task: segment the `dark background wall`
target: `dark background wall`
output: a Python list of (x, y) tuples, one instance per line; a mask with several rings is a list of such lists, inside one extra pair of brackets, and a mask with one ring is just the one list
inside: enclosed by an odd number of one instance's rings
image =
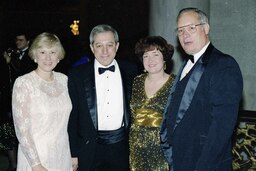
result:
[[(241, 68), (244, 79), (243, 109), (256, 111), (256, 86), (255, 82), (256, 76), (255, 66), (256, 42), (256, 1), (254, 0), (191, 0), (93, 0), (26, 0), (22, 1), (18, 0), (0, 0), (0, 49), (4, 49), (13, 45), (15, 31), (22, 29), (28, 30), (32, 37), (44, 31), (48, 31), (56, 33), (60, 38), (67, 52), (66, 58), (58, 65), (58, 69), (66, 73), (69, 65), (83, 55), (93, 56), (88, 48), (88, 38), (90, 30), (97, 24), (110, 24), (119, 32), (120, 38), (120, 48), (118, 52), (118, 57), (133, 61), (139, 63), (137, 59), (134, 55), (134, 46), (138, 39), (147, 35), (160, 35), (166, 38), (169, 42), (178, 47), (177, 38), (174, 31), (176, 26), (175, 20), (178, 12), (181, 8), (191, 6), (197, 7), (203, 10), (209, 15), (211, 27), (210, 37), (212, 42), (222, 51), (235, 57)], [(80, 20), (80, 36), (73, 36), (70, 30), (70, 26), (73, 20)], [(173, 57), (174, 65), (173, 71), (175, 74), (180, 66), (180, 55), (176, 49)]]
[[(38, 34), (45, 31), (53, 32), (59, 36), (67, 53), (65, 60), (57, 67), (66, 69), (68, 64), (69, 65), (83, 55), (87, 55), (91, 57), (92, 55), (88, 46), (89, 46), (88, 39), (90, 31), (95, 25), (102, 24), (108, 24), (113, 26), (118, 31), (120, 39), (120, 45), (118, 53), (118, 57), (137, 62), (137, 60), (134, 56), (134, 46), (138, 39), (147, 35), (148, 33), (148, 24), (149, 0), (128, 0), (130, 1), (122, 0), (44, 0), (28, 0), (24, 1), (14, 0), (2, 0), (0, 3), (0, 25), (1, 23), (0, 37), (1, 41), (0, 48), (3, 49), (13, 46), (15, 33), (21, 30), (25, 30), (29, 32), (32, 38)], [(70, 27), (74, 20), (80, 20), (79, 27), (80, 35), (76, 36), (72, 35)]]
[(256, 78), (255, 62), (256, 47), (255, 49), (256, 39), (256, 0), (181, 0), (150, 0), (150, 4), (149, 35), (161, 35), (163, 36), (176, 47), (173, 59), (174, 61), (173, 73), (177, 73), (181, 63), (181, 55), (179, 52), (179, 44), (175, 33), (176, 23), (176, 17), (180, 9), (187, 7), (196, 7), (204, 11), (209, 16), (210, 30), (210, 40), (217, 48), (225, 53), (232, 55), (236, 60), (240, 66), (243, 75), (244, 85), (243, 98), (241, 102), (241, 109), (253, 111), (256, 111), (256, 86), (255, 82)]

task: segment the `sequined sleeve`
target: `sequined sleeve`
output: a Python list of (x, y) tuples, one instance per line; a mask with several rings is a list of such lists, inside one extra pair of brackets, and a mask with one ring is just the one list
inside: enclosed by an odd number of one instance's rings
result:
[(24, 153), (27, 159), (31, 166), (32, 167), (41, 163), (39, 159), (34, 141), (32, 137), (31, 120), (31, 114), (29, 109), (30, 105), (29, 105), (32, 100), (30, 96), (32, 87), (29, 83), (29, 81), (21, 77), (20, 77), (16, 79), (13, 89), (12, 105), (13, 115), (14, 124), (17, 137), (19, 141), (22, 152)]

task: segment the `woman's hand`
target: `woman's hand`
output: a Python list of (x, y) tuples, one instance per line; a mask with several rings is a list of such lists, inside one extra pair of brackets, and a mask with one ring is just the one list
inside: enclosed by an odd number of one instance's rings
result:
[(49, 171), (47, 169), (40, 164), (32, 167), (32, 171)]
[(72, 165), (73, 171), (77, 171), (78, 167), (78, 158), (76, 157), (77, 158), (72, 158)]

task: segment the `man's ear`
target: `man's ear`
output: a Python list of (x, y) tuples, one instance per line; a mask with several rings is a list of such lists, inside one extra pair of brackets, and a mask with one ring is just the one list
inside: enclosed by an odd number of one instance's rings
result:
[(117, 42), (116, 45), (116, 53), (119, 47), (119, 42)]
[(94, 49), (92, 44), (90, 44), (90, 48), (93, 54), (94, 54)]
[(208, 23), (204, 24), (203, 26), (206, 34), (208, 35), (210, 31), (210, 27)]

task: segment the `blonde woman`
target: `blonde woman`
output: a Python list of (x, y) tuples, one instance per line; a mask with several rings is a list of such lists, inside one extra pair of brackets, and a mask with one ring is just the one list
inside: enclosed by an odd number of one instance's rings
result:
[(67, 130), (68, 119), (72, 107), (67, 88), (67, 76), (61, 73), (52, 71), (60, 60), (64, 58), (65, 52), (59, 39), (56, 35), (49, 33), (42, 33), (35, 38), (29, 50), (30, 57), (37, 63), (37, 67), (35, 70), (16, 79), (13, 90), (13, 98), (12, 102), (14, 123), (17, 137), (19, 141), (17, 171), (71, 171), (72, 169), (71, 158)]

